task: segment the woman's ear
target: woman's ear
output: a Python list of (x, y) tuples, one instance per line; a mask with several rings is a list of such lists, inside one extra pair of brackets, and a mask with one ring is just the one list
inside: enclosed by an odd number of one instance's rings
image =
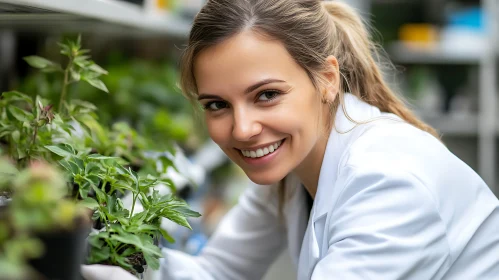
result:
[(322, 93), (322, 99), (328, 103), (333, 103), (339, 92), (341, 78), (340, 80), (340, 76), (339, 65), (337, 59), (332, 55), (327, 57), (326, 62), (326, 70), (324, 76), (326, 83)]

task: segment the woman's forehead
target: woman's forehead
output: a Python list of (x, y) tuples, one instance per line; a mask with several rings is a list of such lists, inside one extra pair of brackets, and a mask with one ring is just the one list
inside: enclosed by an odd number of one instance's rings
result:
[(245, 31), (230, 38), (219, 44), (206, 49), (199, 53), (194, 62), (194, 73), (199, 92), (206, 91), (212, 92), (224, 90), (218, 87), (237, 87), (244, 87), (259, 80), (271, 78), (285, 80), (291, 79), (302, 70), (300, 66), (293, 59), (282, 43), (277, 40), (271, 40), (254, 32), (249, 31)]

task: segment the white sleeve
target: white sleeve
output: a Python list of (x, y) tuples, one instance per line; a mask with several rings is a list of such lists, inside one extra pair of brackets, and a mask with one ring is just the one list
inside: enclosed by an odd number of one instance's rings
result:
[(440, 279), (449, 267), (451, 259), (445, 224), (440, 217), (436, 201), (419, 179), (407, 172), (385, 167), (381, 165), (375, 167), (359, 168), (348, 166), (345, 175), (339, 175), (337, 187), (344, 187), (332, 212), (328, 228), (329, 232), (328, 249), (323, 258), (317, 263), (312, 275), (312, 280), (335, 279), (347, 280), (382, 279), (405, 279), (409, 280), (432, 279)]
[(277, 209), (273, 193), (270, 186), (262, 186), (252, 185), (243, 193), (238, 203), (223, 219), (217, 229), (200, 255), (195, 257), (176, 251), (168, 249), (163, 250), (164, 258), (161, 263), (161, 272), (162, 280), (209, 280), (214, 279), (219, 280), (230, 279), (247, 280), (261, 279), (270, 265), (282, 250), (287, 242), (285, 227), (280, 222), (277, 215)]

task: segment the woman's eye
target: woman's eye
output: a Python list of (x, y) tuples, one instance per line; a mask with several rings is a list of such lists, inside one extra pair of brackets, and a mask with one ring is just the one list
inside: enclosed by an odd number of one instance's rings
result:
[(204, 105), (205, 109), (212, 111), (217, 111), (223, 109), (227, 107), (227, 103), (226, 102), (218, 101), (208, 102), (205, 106)]
[(277, 91), (265, 91), (261, 93), (258, 98), (259, 101), (270, 101), (275, 98), (279, 95), (279, 92)]

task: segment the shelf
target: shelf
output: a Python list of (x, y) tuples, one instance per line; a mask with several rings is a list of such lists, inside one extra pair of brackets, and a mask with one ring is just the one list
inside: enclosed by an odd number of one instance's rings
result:
[(427, 123), (433, 127), (441, 134), (449, 136), (478, 136), (478, 115), (469, 113), (455, 114), (423, 113), (418, 113), (419, 116)]
[(5, 27), (31, 31), (53, 31), (102, 32), (142, 35), (142, 36), (157, 35), (184, 37), (188, 35), (191, 26), (190, 22), (170, 14), (159, 14), (145, 11), (142, 7), (130, 3), (114, 0), (0, 0), (0, 27)]
[(414, 45), (401, 42), (397, 42), (390, 45), (387, 49), (388, 53), (393, 61), (396, 63), (405, 64), (479, 64), (484, 52), (480, 46), (468, 49), (453, 48), (452, 46), (447, 46), (439, 45), (431, 46)]

